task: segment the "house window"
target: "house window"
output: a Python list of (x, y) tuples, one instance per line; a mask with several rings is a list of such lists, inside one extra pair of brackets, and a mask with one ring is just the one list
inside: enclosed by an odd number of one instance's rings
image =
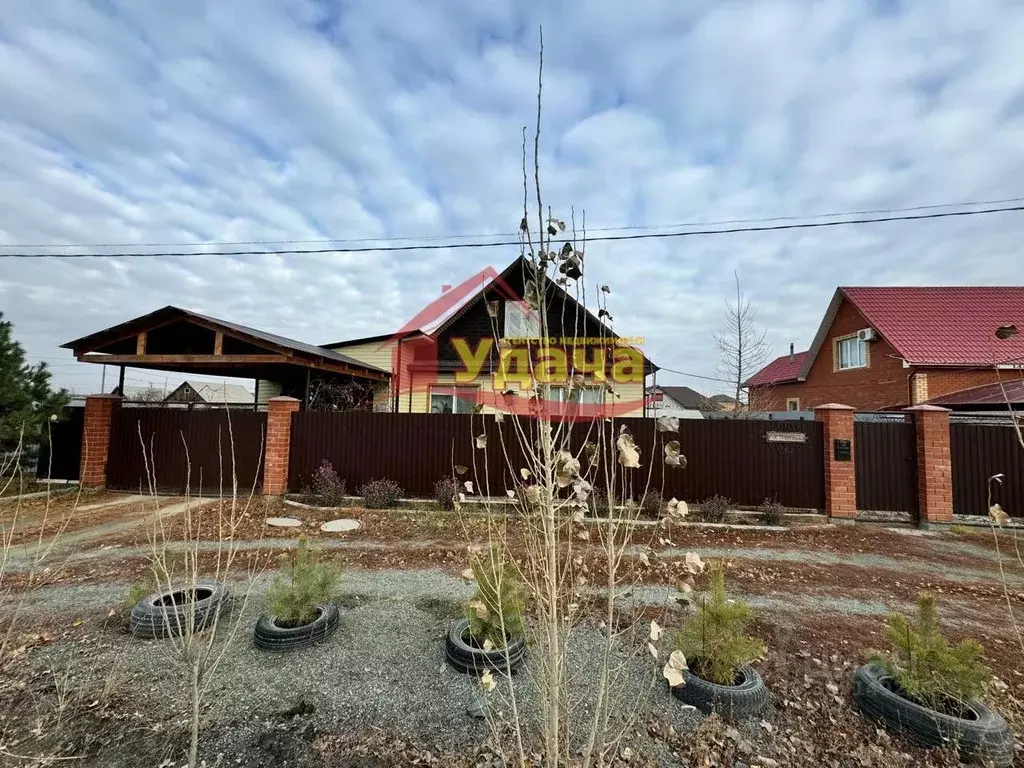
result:
[(846, 338), (840, 339), (835, 342), (835, 353), (838, 370), (844, 370), (867, 367), (867, 343), (859, 340), (856, 336)]
[(471, 413), (477, 399), (477, 387), (440, 387), (430, 387), (430, 412), (446, 414), (455, 413)]
[(529, 310), (524, 303), (513, 301), (505, 301), (504, 338), (538, 338), (541, 334), (541, 327), (539, 314)]
[(800, 410), (800, 403), (799, 398), (789, 398), (786, 403), (787, 411), (794, 412)]
[(575, 404), (601, 405), (604, 401), (604, 389), (600, 387), (574, 387), (568, 391), (568, 401), (566, 398), (567, 388), (563, 387), (551, 387), (551, 400), (555, 402), (569, 402)]

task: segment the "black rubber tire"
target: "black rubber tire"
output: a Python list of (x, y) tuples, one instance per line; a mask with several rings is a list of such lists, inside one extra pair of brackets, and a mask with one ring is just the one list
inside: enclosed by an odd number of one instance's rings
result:
[(513, 673), (525, 658), (527, 649), (524, 637), (514, 637), (508, 642), (507, 647), (488, 651), (470, 645), (467, 641), (469, 633), (469, 621), (463, 618), (455, 622), (450, 628), (445, 641), (445, 654), (447, 662), (459, 672), (471, 674), (481, 674), (486, 670)]
[(853, 683), (853, 700), (858, 709), (866, 716), (881, 723), (890, 729), (904, 734), (917, 744), (926, 747), (956, 747), (963, 762), (976, 762), (1001, 768), (1012, 765), (1014, 754), (1014, 743), (1012, 730), (1003, 718), (977, 700), (969, 705), (976, 717), (972, 719), (960, 718), (938, 712), (906, 699), (894, 690), (894, 680), (877, 664), (866, 664), (855, 672)]
[(670, 688), (675, 697), (707, 714), (715, 711), (724, 718), (735, 721), (758, 716), (771, 704), (771, 695), (759, 674), (749, 665), (742, 665), (736, 675), (742, 679), (738, 684), (730, 686), (719, 685), (705, 680), (689, 670), (683, 670), (684, 685)]
[(317, 616), (311, 623), (298, 627), (285, 628), (277, 625), (272, 615), (266, 614), (258, 619), (254, 632), (254, 646), (261, 650), (271, 652), (287, 652), (312, 646), (328, 639), (338, 627), (340, 616), (338, 607), (333, 604), (316, 606)]
[(218, 582), (198, 582), (195, 586), (196, 591), (208, 593), (191, 603), (164, 605), (165, 599), (171, 595), (185, 591), (181, 589), (170, 590), (154, 593), (139, 601), (131, 611), (129, 627), (133, 635), (142, 638), (162, 638), (179, 635), (188, 629), (187, 612), (190, 607), (194, 613), (194, 627), (198, 630), (207, 627), (229, 604), (230, 595), (226, 587)]

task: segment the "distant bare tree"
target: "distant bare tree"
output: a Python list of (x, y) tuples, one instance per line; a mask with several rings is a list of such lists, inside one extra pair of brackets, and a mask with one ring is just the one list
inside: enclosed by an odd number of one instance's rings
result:
[(741, 410), (742, 398), (742, 383), (764, 366), (768, 360), (770, 348), (766, 340), (766, 330), (757, 323), (756, 313), (744, 295), (738, 273), (734, 273), (736, 292), (734, 300), (726, 302), (725, 320), (722, 331), (715, 335), (716, 346), (719, 352), (717, 372), (735, 388), (734, 397), (738, 404), (737, 411)]
[(373, 410), (373, 388), (361, 382), (353, 381), (344, 381), (334, 378), (324, 378), (316, 377), (311, 383), (307, 409), (318, 411), (338, 411)]

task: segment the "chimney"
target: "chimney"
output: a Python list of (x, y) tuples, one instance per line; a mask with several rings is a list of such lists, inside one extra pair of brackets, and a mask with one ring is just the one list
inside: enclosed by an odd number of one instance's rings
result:
[(442, 294), (443, 294), (451, 290), (453, 286), (450, 284), (444, 284), (441, 286), (441, 290)]
[(793, 343), (790, 344), (789, 359), (791, 363), (794, 359), (795, 353), (795, 348)]

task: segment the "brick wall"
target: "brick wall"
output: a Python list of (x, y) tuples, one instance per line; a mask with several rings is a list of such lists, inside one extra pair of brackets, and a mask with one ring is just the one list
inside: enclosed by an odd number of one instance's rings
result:
[(929, 523), (948, 523), (952, 521), (952, 474), (949, 421), (949, 411), (935, 406), (920, 405), (908, 409), (914, 416), (916, 429), (918, 460), (918, 499), (919, 519), (922, 526), (927, 527)]
[(1001, 377), (1003, 381), (1018, 378), (1021, 374), (1017, 371), (999, 371), (991, 369), (945, 369), (934, 368), (930, 369), (919, 369), (927, 373), (927, 400), (965, 389), (997, 383)]
[[(825, 471), (826, 514), (832, 519), (852, 521), (856, 517), (857, 509), (855, 469), (856, 448), (853, 444), (854, 434), (853, 409), (848, 406), (831, 403), (818, 407), (815, 412), (815, 419), (823, 424)], [(834, 445), (835, 440), (849, 440), (853, 448), (850, 461), (840, 461), (835, 458)]]
[(117, 395), (93, 395), (86, 398), (79, 479), (83, 488), (103, 488), (106, 484), (106, 474), (111, 422), (114, 412), (121, 407), (121, 398)]
[(864, 368), (841, 371), (836, 370), (833, 351), (835, 340), (871, 326), (851, 303), (844, 299), (841, 304), (827, 336), (804, 382), (754, 388), (750, 395), (752, 410), (785, 410), (787, 398), (800, 398), (800, 410), (809, 410), (826, 403), (846, 403), (859, 410), (877, 410), (894, 406), (909, 405), (909, 388), (908, 377), (911, 371), (903, 367), (902, 359), (885, 339), (869, 343), (869, 366)]

